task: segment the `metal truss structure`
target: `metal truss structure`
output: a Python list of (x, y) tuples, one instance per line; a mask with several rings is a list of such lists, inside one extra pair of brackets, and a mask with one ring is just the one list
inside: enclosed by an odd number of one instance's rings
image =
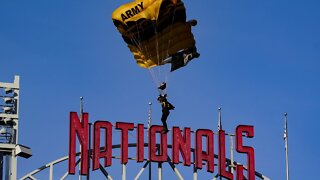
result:
[(0, 92), (0, 98), (4, 101), (0, 102), (0, 163), (0, 179), (13, 180), (17, 179), (17, 156), (28, 158), (32, 155), (31, 149), (25, 146), (18, 144), (18, 138), (19, 100), (19, 83), (20, 77), (16, 75), (13, 83), (0, 82), (0, 90), (4, 90)]

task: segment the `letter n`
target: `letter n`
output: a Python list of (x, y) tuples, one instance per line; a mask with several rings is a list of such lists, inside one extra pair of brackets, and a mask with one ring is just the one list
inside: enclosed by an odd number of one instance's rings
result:
[(76, 136), (77, 136), (81, 146), (81, 169), (80, 174), (83, 175), (87, 175), (88, 173), (88, 121), (88, 113), (83, 113), (82, 116), (82, 120), (80, 121), (76, 112), (70, 112), (70, 119), (69, 140), (69, 165), (68, 170), (69, 174), (75, 174), (76, 158)]
[(190, 148), (191, 150), (190, 139), (190, 128), (185, 128), (184, 131), (184, 136), (183, 138), (179, 127), (173, 127), (172, 132), (172, 162), (176, 164), (179, 164), (179, 151), (180, 151), (184, 161), (184, 165), (186, 166), (190, 166), (191, 165)]

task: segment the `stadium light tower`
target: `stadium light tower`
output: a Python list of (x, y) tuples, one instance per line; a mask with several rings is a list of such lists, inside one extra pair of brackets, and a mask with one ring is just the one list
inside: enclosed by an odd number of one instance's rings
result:
[(8, 83), (0, 82), (0, 100), (0, 117), (0, 175), (0, 179), (17, 180), (17, 156), (28, 158), (32, 156), (31, 149), (25, 146), (18, 144), (18, 136), (19, 102), (19, 76), (15, 76), (13, 83)]

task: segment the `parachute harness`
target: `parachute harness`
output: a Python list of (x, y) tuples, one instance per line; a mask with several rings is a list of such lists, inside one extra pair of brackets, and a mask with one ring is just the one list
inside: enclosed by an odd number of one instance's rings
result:
[[(166, 94), (167, 94), (167, 88), (160, 90), (159, 87), (162, 83), (166, 83), (167, 87), (169, 83), (168, 84), (169, 78), (168, 80), (168, 75), (170, 71), (169, 66), (164, 65), (161, 67), (162, 66), (157, 66), (158, 72), (158, 77), (161, 78), (163, 74), (164, 78), (165, 79), (160, 79), (156, 78), (153, 68), (148, 68), (149, 71), (157, 88), (158, 88), (159, 94), (163, 95)], [(161, 60), (159, 54), (160, 53), (159, 46), (159, 40), (157, 37), (159, 36), (157, 28), (158, 20), (157, 20), (152, 23), (153, 24), (153, 28), (156, 38), (156, 46), (155, 48), (157, 52), (157, 64), (160, 65), (161, 65), (162, 58)], [(171, 23), (169, 26), (170, 30), (169, 31), (169, 38), (167, 42), (166, 54), (168, 57), (170, 56), (169, 51), (169, 49), (171, 41), (172, 30), (172, 26), (174, 22), (175, 14), (176, 10), (177, 9), (173, 8), (173, 14), (171, 19)]]

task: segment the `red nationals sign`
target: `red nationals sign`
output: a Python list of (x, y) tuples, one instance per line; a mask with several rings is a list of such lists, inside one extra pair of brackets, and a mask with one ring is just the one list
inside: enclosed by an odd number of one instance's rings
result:
[[(215, 140), (213, 131), (209, 129), (197, 129), (192, 137), (192, 132), (189, 127), (184, 127), (182, 131), (179, 127), (173, 127), (171, 131), (172, 145), (171, 163), (179, 164), (180, 161), (179, 157), (180, 153), (185, 166), (189, 166), (193, 163), (197, 169), (203, 169), (203, 162), (206, 162), (206, 171), (214, 173), (214, 151), (218, 152), (218, 173), (220, 176), (231, 180), (234, 176), (231, 172), (226, 170), (225, 130), (218, 130), (218, 148), (215, 150), (214, 146)], [(144, 124), (137, 124), (126, 122), (116, 122), (114, 127), (109, 121), (95, 121), (93, 128), (92, 170), (99, 169), (100, 158), (104, 160), (104, 167), (112, 166), (112, 132), (113, 128), (121, 132), (121, 164), (128, 164), (128, 133), (135, 130), (137, 135), (136, 144), (136, 162), (143, 162), (145, 157)], [(70, 112), (69, 150), (69, 165), (68, 170), (69, 174), (75, 174), (76, 160), (76, 142), (77, 136), (81, 147), (81, 167), (80, 174), (87, 175), (89, 171), (88, 167), (89, 163), (89, 136), (88, 113), (83, 113), (81, 122), (76, 112)], [(163, 127), (158, 125), (152, 125), (148, 131), (148, 160), (155, 162), (164, 162), (168, 161), (168, 134), (162, 132)], [(247, 155), (247, 167), (248, 175), (247, 179), (251, 180), (255, 180), (255, 163), (254, 148), (243, 144), (243, 138), (254, 138), (254, 127), (247, 125), (238, 125), (235, 130), (235, 143), (237, 152), (242, 153)], [(243, 165), (236, 164), (236, 180), (244, 180), (243, 169)], [(196, 147), (191, 147), (191, 138), (193, 141)], [(191, 159), (191, 153), (193, 153), (193, 162)], [(156, 136), (159, 137), (158, 142)], [(206, 146), (206, 150), (202, 149)], [(103, 138), (103, 143), (100, 142)], [(190, 150), (194, 148), (194, 151)]]

